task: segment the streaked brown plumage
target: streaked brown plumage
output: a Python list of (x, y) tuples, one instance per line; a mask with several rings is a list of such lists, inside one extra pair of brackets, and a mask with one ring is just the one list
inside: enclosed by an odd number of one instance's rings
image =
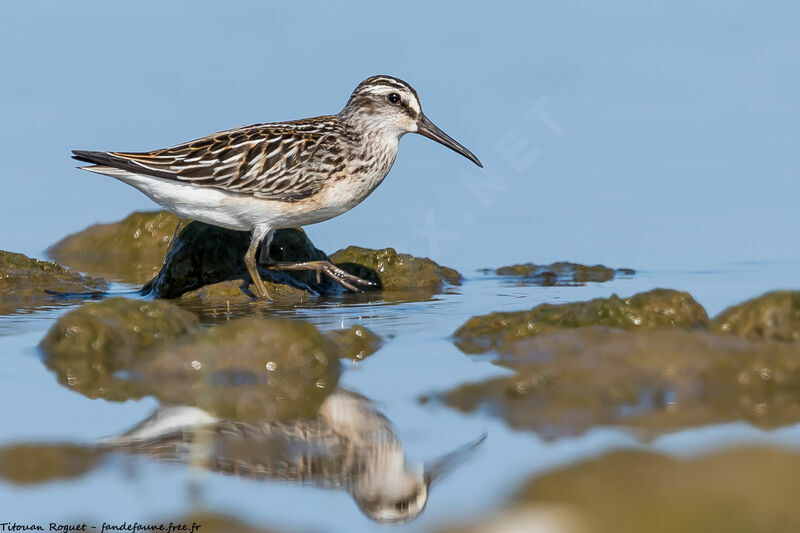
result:
[[(279, 123), (255, 124), (221, 132), (172, 147), (145, 152), (113, 152), (73, 151), (74, 159), (95, 164), (84, 169), (117, 178), (137, 188), (156, 202), (185, 219), (192, 219), (232, 229), (252, 231), (250, 248), (244, 259), (260, 297), (269, 298), (256, 268), (256, 248), (262, 243), (262, 260), (268, 260), (268, 248), (274, 229), (317, 223), (342, 214), (364, 200), (381, 182), (389, 172), (396, 156), (399, 139), (406, 133), (417, 132), (448, 146), (480, 166), (478, 158), (436, 127), (423, 115), (416, 91), (401, 80), (387, 76), (374, 76), (359, 84), (340, 114)], [(287, 269), (312, 269), (329, 276), (351, 290), (372, 284), (347, 273), (326, 261), (293, 264), (271, 263), (269, 267)]]

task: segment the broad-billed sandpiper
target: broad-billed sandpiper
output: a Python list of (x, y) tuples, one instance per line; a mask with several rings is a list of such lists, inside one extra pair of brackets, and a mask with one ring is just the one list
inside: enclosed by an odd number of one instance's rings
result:
[(154, 201), (183, 219), (197, 220), (234, 230), (251, 231), (251, 242), (243, 260), (260, 297), (268, 299), (268, 293), (257, 271), (256, 252), (262, 242), (261, 261), (270, 268), (315, 271), (326, 274), (343, 286), (354, 291), (373, 284), (348, 273), (326, 261), (294, 263), (270, 261), (268, 251), (274, 229), (303, 226), (324, 221), (350, 210), (366, 198), (386, 177), (396, 157), (400, 138), (407, 133), (419, 133), (444, 145), (482, 166), (476, 156), (437, 127), (423, 114), (417, 92), (406, 82), (390, 76), (373, 76), (358, 84), (341, 113), (287, 122), (255, 124), (224, 131), (172, 147), (145, 152), (106, 152), (75, 150), (73, 158), (95, 165), (81, 168), (116, 178), (138, 189)]

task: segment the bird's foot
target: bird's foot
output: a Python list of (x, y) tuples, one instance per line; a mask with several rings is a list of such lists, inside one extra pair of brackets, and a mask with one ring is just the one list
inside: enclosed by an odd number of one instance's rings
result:
[(366, 288), (377, 287), (376, 283), (363, 279), (349, 273), (328, 261), (311, 261), (307, 262), (294, 263), (286, 262), (271, 262), (267, 264), (268, 268), (280, 270), (311, 270), (316, 272), (317, 276), (317, 281), (321, 282), (321, 275), (324, 274), (340, 285), (354, 292), (363, 292), (362, 287)]

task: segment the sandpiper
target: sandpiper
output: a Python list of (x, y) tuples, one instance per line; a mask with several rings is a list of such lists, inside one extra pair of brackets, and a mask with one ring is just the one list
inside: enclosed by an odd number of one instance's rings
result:
[(390, 76), (381, 75), (368, 78), (358, 85), (339, 114), (284, 122), (255, 124), (224, 131), (171, 147), (147, 152), (106, 152), (75, 150), (73, 158), (95, 165), (81, 168), (116, 178), (138, 189), (154, 201), (184, 220), (196, 220), (231, 229), (251, 232), (251, 242), (243, 260), (261, 298), (270, 298), (257, 270), (256, 251), (262, 243), (260, 259), (268, 268), (316, 271), (327, 275), (346, 288), (356, 291), (373, 284), (350, 274), (326, 261), (291, 263), (270, 261), (268, 250), (274, 229), (304, 226), (324, 221), (350, 210), (366, 198), (386, 177), (396, 157), (400, 138), (407, 133), (419, 133), (452, 149), (482, 167), (476, 156), (437, 127), (423, 114), (417, 92), (406, 82)]

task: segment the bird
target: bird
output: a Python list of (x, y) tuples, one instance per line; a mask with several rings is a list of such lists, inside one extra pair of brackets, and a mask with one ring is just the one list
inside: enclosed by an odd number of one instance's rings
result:
[[(325, 221), (348, 211), (363, 201), (387, 176), (396, 158), (400, 138), (409, 133), (421, 134), (459, 153), (481, 168), (481, 162), (475, 155), (436, 126), (423, 112), (417, 91), (405, 81), (388, 75), (371, 76), (357, 85), (340, 113), (285, 122), (259, 123), (223, 131), (167, 148), (143, 152), (128, 152), (72, 150), (73, 158), (92, 165), (78, 168), (115, 178), (136, 188), (158, 204), (180, 217), (176, 234), (186, 220), (196, 220), (234, 230), (250, 232), (250, 243), (243, 260), (260, 298), (270, 299), (256, 267), (260, 263), (272, 269), (317, 271), (317, 276), (325, 274), (347, 289), (358, 292), (375, 284), (350, 274), (327, 261), (277, 262), (269, 259), (269, 246), (275, 229), (299, 227)], [(260, 244), (261, 252), (257, 262), (256, 255)]]
[(152, 457), (162, 462), (197, 466), (209, 471), (260, 481), (283, 481), (348, 492), (362, 513), (375, 522), (389, 524), (408, 522), (421, 514), (427, 506), (432, 484), (467, 460), (486, 438), (485, 434), (436, 459), (422, 463), (409, 463), (392, 424), (368, 398), (344, 389), (337, 389), (326, 398), (314, 417), (287, 421), (249, 422), (222, 419), (198, 407), (181, 405), (162, 406), (146, 419), (122, 435), (103, 438), (97, 443), (98, 451)]

